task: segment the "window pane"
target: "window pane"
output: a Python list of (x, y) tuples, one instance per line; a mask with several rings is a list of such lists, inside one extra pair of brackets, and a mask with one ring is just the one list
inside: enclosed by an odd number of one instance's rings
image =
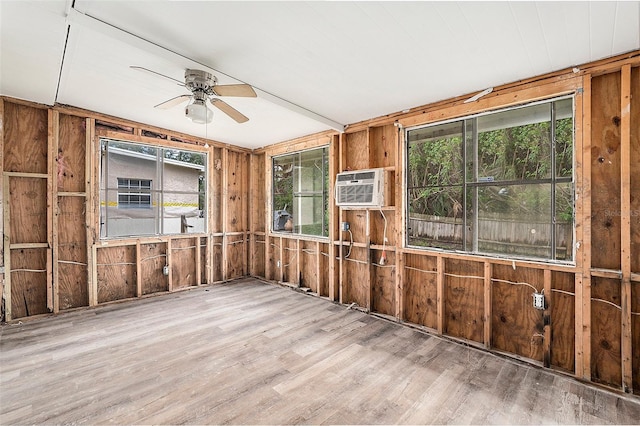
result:
[(478, 134), (477, 173), (477, 181), (502, 181), (542, 179), (551, 177), (551, 104), (543, 104), (481, 116), (477, 118)]
[(315, 149), (273, 158), (273, 176), (272, 180), (273, 200), (273, 221), (272, 230), (311, 235), (328, 236), (328, 201), (327, 196), (328, 174), (328, 157), (326, 148)]
[(206, 190), (206, 173), (207, 155), (204, 153), (157, 147), (103, 139), (100, 146), (109, 154), (103, 157), (101, 175), (101, 237), (112, 237), (189, 232), (206, 232), (205, 222)]
[(463, 236), (464, 232), (462, 186), (450, 186), (448, 187), (431, 187), (414, 190), (415, 200), (423, 199), (432, 200), (425, 203), (419, 202), (414, 203), (421, 208), (417, 210), (410, 204), (409, 216), (408, 245), (463, 250)]
[(572, 99), (567, 99), (555, 102), (555, 106), (556, 158), (556, 175), (559, 177), (571, 177), (573, 172), (573, 104)]
[[(101, 225), (101, 236), (117, 237), (122, 236), (147, 235), (156, 233), (156, 221), (157, 209), (150, 205), (139, 208), (134, 204), (140, 202), (136, 195), (126, 195), (118, 194), (120, 190), (114, 189), (103, 191), (107, 196), (105, 203), (101, 203), (101, 213), (102, 218)], [(124, 197), (129, 204), (125, 204), (126, 208), (122, 208), (120, 202)], [(149, 194), (149, 199), (151, 202), (154, 198), (154, 194)]]
[(410, 131), (408, 137), (410, 141), (408, 157), (408, 187), (413, 188), (435, 186), (458, 185), (463, 182), (463, 155), (462, 146), (463, 122), (456, 122)]
[(573, 260), (573, 245), (574, 207), (573, 183), (562, 183), (556, 185), (555, 217), (556, 219), (556, 259), (561, 260)]
[(551, 254), (551, 184), (534, 184), (532, 185), (486, 186), (478, 187), (477, 206), (477, 248), (479, 252), (526, 256), (527, 257), (550, 258)]

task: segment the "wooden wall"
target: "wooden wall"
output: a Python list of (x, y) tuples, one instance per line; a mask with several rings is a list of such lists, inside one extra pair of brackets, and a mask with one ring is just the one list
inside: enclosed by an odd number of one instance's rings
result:
[[(154, 294), (191, 288), (199, 285), (224, 281), (248, 275), (250, 230), (248, 207), (249, 199), (250, 160), (254, 157), (249, 151), (193, 137), (68, 107), (50, 108), (8, 98), (0, 98), (2, 190), (2, 225), (4, 236), (1, 260), (4, 274), (0, 275), (3, 299), (3, 319), (10, 320)], [(208, 233), (104, 240), (99, 239), (99, 136), (155, 145), (194, 150), (209, 153), (208, 192)], [(163, 273), (164, 265), (169, 265), (168, 276)], [(254, 264), (265, 264), (258, 256)], [(259, 180), (259, 168), (252, 177)]]
[[(473, 94), (350, 125), (343, 134), (322, 133), (274, 145), (256, 152), (265, 164), (264, 193), (269, 197), (271, 157), (286, 152), (329, 145), (332, 190), (336, 172), (379, 167), (384, 167), (388, 184), (386, 194), (387, 206), (381, 209), (340, 209), (330, 202), (331, 228), (329, 238), (319, 239), (270, 232), (269, 198), (260, 210), (265, 226), (255, 237), (265, 240), (264, 273), (256, 275), (296, 287), (304, 287), (321, 296), (478, 346), (627, 392), (640, 393), (640, 166), (640, 51), (634, 53), (500, 87), (474, 103), (463, 103)], [(576, 260), (572, 263), (536, 262), (408, 248), (405, 244), (404, 155), (403, 128), (573, 93), (575, 97)], [(541, 311), (532, 307), (532, 292), (544, 292), (547, 306)], [(349, 221), (353, 238), (339, 230), (339, 222)], [(314, 255), (317, 245), (328, 255), (319, 263)], [(384, 250), (387, 263), (379, 263)], [(262, 265), (252, 265), (255, 271), (262, 271)], [(387, 243), (383, 246), (385, 220)]]
[[(475, 102), (463, 103), (471, 94), (350, 125), (344, 133), (325, 132), (273, 145), (254, 152), (67, 107), (48, 108), (11, 99), (0, 99), (0, 165), (2, 174), (0, 223), (4, 234), (0, 280), (6, 320), (189, 288), (249, 275), (272, 280), (417, 327), (623, 391), (640, 394), (640, 158), (640, 51), (498, 87)], [(528, 261), (406, 248), (404, 184), (404, 128), (573, 93), (576, 107), (575, 123), (576, 257), (572, 264)], [(203, 151), (209, 154), (208, 194), (208, 233), (110, 240), (99, 240), (98, 145), (99, 136)], [(339, 171), (379, 167), (385, 168), (387, 205), (381, 209), (339, 209), (330, 198), (330, 229), (328, 238), (310, 238), (271, 232), (271, 156), (321, 146), (330, 147), (330, 189)], [(533, 309), (531, 295), (534, 290), (546, 294), (545, 310)], [(338, 227), (341, 221), (349, 221), (354, 241)], [(170, 264), (168, 276), (161, 270)]]

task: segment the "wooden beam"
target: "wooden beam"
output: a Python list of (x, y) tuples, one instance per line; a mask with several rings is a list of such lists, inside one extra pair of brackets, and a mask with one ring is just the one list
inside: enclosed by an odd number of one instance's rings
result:
[(443, 334), (444, 330), (444, 319), (445, 311), (444, 313), (445, 301), (444, 287), (445, 275), (445, 265), (443, 256), (440, 254), (438, 254), (436, 263), (437, 277), (436, 283), (437, 289), (437, 330), (438, 334)]
[(552, 282), (551, 283), (552, 275), (550, 270), (547, 269), (543, 271), (543, 285), (545, 300), (545, 304), (543, 316), (544, 331), (543, 352), (543, 363), (545, 367), (550, 368), (551, 366), (551, 348), (552, 334), (551, 313), (550, 309), (553, 303)]
[(10, 177), (5, 174), (3, 176), (3, 217), (4, 221), (3, 225), (4, 233), (3, 231), (4, 251), (4, 264), (5, 272), (4, 287), (5, 315), (5, 321), (12, 321), (12, 308), (11, 285), (11, 261), (10, 250), (11, 240), (10, 217), (10, 188), (9, 183)]
[[(339, 276), (336, 283), (336, 257), (339, 252), (334, 242), (339, 239), (339, 229), (340, 213), (335, 204), (335, 200), (333, 196), (334, 192), (336, 176), (338, 172), (340, 163), (340, 136), (336, 135), (331, 138), (331, 142), (329, 150), (329, 180), (330, 184), (329, 191), (330, 196), (329, 201), (330, 216), (329, 221), (330, 226), (329, 231), (328, 258), (329, 281), (328, 286), (329, 298), (333, 301), (339, 300)], [(339, 272), (339, 264), (338, 266), (338, 274)]]
[[(249, 209), (249, 251), (248, 274), (255, 277), (255, 263), (257, 262), (256, 255), (256, 238), (255, 233), (256, 209)], [(253, 154), (249, 154), (249, 168), (248, 172), (249, 176), (249, 186), (248, 193), (250, 198), (255, 200), (255, 195), (257, 183), (256, 181), (257, 173), (255, 173), (257, 166), (256, 156)]]
[[(395, 163), (395, 227), (396, 231), (395, 236), (395, 244), (396, 248), (404, 246), (405, 240), (405, 219), (404, 198), (404, 156), (405, 152), (404, 141), (404, 133), (401, 125), (396, 125), (394, 135), (395, 139), (394, 144), (396, 150)], [(404, 287), (403, 283), (404, 277), (404, 255), (400, 252), (396, 250), (395, 257), (395, 280), (394, 284), (396, 305), (395, 310), (397, 319), (400, 320), (404, 319)]]
[(221, 207), (220, 205), (222, 220), (221, 226), (223, 234), (222, 239), (222, 253), (221, 251), (222, 263), (221, 267), (222, 274), (221, 278), (224, 282), (227, 278), (228, 272), (228, 264), (227, 266), (228, 258), (227, 248), (228, 238), (225, 232), (228, 232), (227, 226), (228, 192), (228, 179), (229, 165), (228, 150), (226, 147), (222, 149), (222, 166), (221, 201)]
[(166, 265), (168, 265), (168, 291), (171, 292), (173, 291), (173, 285), (172, 272), (173, 268), (172, 261), (172, 243), (171, 245), (172, 240), (168, 239), (166, 242)]
[(140, 240), (137, 240), (135, 249), (136, 267), (136, 297), (142, 297), (142, 264), (141, 247)]
[(87, 118), (85, 124), (85, 134), (86, 138), (85, 145), (86, 152), (85, 171), (85, 192), (87, 195), (85, 203), (86, 235), (87, 257), (87, 288), (89, 299), (89, 306), (95, 306), (97, 303), (97, 289), (96, 252), (95, 244), (99, 237), (100, 227), (99, 222), (100, 218), (99, 211), (99, 184), (100, 150), (95, 135), (95, 119)]
[(201, 249), (201, 237), (198, 235), (195, 239), (195, 264), (196, 272), (195, 270), (196, 282), (197, 287), (202, 284), (202, 272)]
[[(4, 129), (5, 125), (4, 114), (4, 99), (0, 96), (0, 181), (0, 201), (5, 199), (3, 198), (9, 195), (4, 192), (4, 185), (3, 181), (4, 171), (4, 147), (5, 143), (4, 138)], [(3, 233), (5, 228), (4, 225), (4, 208), (0, 208), (0, 227), (1, 225), (0, 233)], [(4, 253), (5, 247), (4, 244), (0, 244), (0, 271), (4, 264)], [(2, 285), (0, 285), (0, 304), (2, 300), (4, 290)], [(4, 275), (4, 269), (1, 275)], [(1, 278), (0, 282), (2, 282)]]
[(58, 277), (59, 273), (58, 264), (58, 218), (59, 214), (58, 185), (58, 175), (57, 156), (59, 145), (59, 113), (49, 108), (48, 113), (48, 166), (47, 193), (48, 193), (47, 222), (49, 229), (47, 233), (48, 242), (50, 243), (52, 259), (47, 256), (47, 306), (50, 312), (59, 313), (59, 284)]
[[(591, 239), (591, 129), (591, 78), (589, 74), (583, 77), (582, 110), (582, 144), (580, 151), (576, 150), (576, 156), (582, 158), (582, 177), (581, 194), (582, 216), (578, 225), (582, 227), (581, 256), (582, 269), (581, 273), (576, 273), (576, 308), (576, 319), (575, 323), (576, 329), (576, 376), (585, 380), (591, 380), (591, 252), (592, 248)], [(576, 111), (576, 115), (581, 113)], [(578, 94), (577, 99), (581, 98)]]
[(91, 258), (91, 267), (90, 269), (92, 274), (91, 278), (89, 282), (89, 306), (96, 306), (98, 303), (98, 291), (97, 265), (97, 244), (92, 244), (91, 247), (92, 251)]
[(491, 280), (492, 274), (492, 265), (489, 261), (485, 260), (484, 265), (484, 281), (483, 285), (484, 295), (484, 345), (486, 349), (491, 349), (492, 313), (492, 284)]
[(631, 65), (623, 65), (621, 72), (621, 120), (620, 127), (621, 143), (620, 147), (621, 169), (621, 270), (622, 274), (621, 301), (621, 328), (622, 382), (623, 392), (633, 393), (632, 340), (631, 285), (631, 169)]

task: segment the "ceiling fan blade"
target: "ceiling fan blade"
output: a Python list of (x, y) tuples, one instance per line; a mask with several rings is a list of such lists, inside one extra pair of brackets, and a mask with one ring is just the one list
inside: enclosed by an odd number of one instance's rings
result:
[(219, 109), (237, 122), (242, 123), (247, 122), (249, 119), (230, 105), (219, 99), (211, 98), (210, 100), (211, 104)]
[(215, 85), (213, 88), (214, 93), (219, 96), (247, 97), (255, 97), (257, 96), (255, 92), (251, 86), (247, 84), (234, 84), (232, 85)]
[(168, 109), (180, 104), (188, 100), (192, 97), (192, 95), (188, 95), (184, 94), (185, 95), (180, 95), (176, 97), (172, 98), (157, 105), (153, 108), (165, 109)]
[(162, 74), (152, 70), (150, 70), (146, 68), (138, 66), (130, 66), (130, 68), (136, 70), (141, 71), (152, 74), (156, 76), (162, 77), (170, 80), (183, 87), (185, 86), (184, 82), (178, 80), (168, 76)]

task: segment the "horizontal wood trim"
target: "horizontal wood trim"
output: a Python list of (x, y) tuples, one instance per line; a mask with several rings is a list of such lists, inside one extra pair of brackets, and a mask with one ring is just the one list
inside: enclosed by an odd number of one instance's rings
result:
[(515, 91), (499, 89), (495, 90), (489, 95), (478, 100), (467, 104), (459, 102), (449, 107), (441, 108), (436, 108), (429, 106), (420, 113), (415, 115), (408, 113), (406, 117), (399, 118), (398, 122), (405, 127), (410, 127), (475, 114), (500, 108), (505, 108), (553, 97), (569, 94), (581, 88), (582, 79), (576, 76), (572, 78), (542, 83)]

